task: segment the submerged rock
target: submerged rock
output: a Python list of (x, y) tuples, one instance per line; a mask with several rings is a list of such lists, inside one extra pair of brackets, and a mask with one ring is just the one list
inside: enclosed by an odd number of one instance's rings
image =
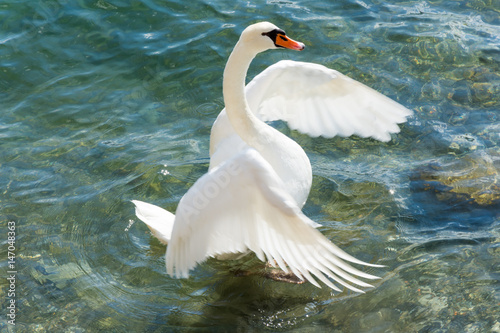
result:
[(500, 205), (500, 153), (495, 151), (489, 151), (488, 153), (484, 152), (471, 153), (460, 157), (456, 157), (447, 163), (430, 163), (416, 170), (411, 177), (412, 189), (415, 192), (427, 192), (432, 193), (437, 200), (454, 204), (465, 203), (484, 207)]

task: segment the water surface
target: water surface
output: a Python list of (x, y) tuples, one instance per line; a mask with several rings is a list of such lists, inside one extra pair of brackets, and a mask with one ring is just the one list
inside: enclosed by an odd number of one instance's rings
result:
[[(500, 4), (499, 0), (455, 1), (225, 1), (179, 1), (140, 0), (134, 1), (6, 1), (0, 3), (0, 207), (2, 272), (7, 272), (7, 221), (16, 222), (16, 332), (157, 332), (193, 330), (207, 331), (387, 332), (473, 332), (500, 331), (500, 176)], [(360, 138), (312, 138), (290, 130), (282, 123), (273, 124), (302, 145), (312, 161), (314, 177), (312, 191), (303, 212), (324, 226), (320, 230), (335, 243), (357, 257), (388, 266), (367, 271), (382, 277), (367, 294), (337, 293), (307, 284), (295, 286), (256, 277), (234, 277), (223, 265), (212, 260), (198, 267), (188, 280), (176, 280), (165, 275), (164, 248), (135, 217), (131, 199), (147, 201), (174, 211), (182, 195), (207, 170), (210, 126), (223, 106), (221, 87), (223, 66), (242, 29), (260, 19), (273, 22), (307, 45), (305, 52), (277, 51), (261, 54), (250, 68), (250, 78), (277, 60), (290, 59), (320, 63), (338, 70), (370, 86), (414, 110), (415, 115), (388, 144)], [(0, 331), (15, 331), (2, 314)], [(8, 282), (1, 278), (2, 293), (8, 288)]]

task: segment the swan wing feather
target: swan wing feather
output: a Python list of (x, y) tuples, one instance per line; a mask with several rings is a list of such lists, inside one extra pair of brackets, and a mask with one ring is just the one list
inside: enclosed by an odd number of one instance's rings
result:
[(247, 85), (246, 90), (247, 99), (251, 110), (263, 121), (284, 120), (291, 128), (314, 137), (320, 136), (327, 137), (357, 135), (361, 137), (371, 137), (381, 141), (389, 141), (391, 133), (399, 133), (399, 124), (405, 122), (412, 112), (395, 101), (359, 82), (348, 77), (337, 71), (318, 64), (287, 60), (283, 60), (269, 67), (259, 74)]
[(180, 201), (176, 214), (176, 220), (166, 255), (167, 274), (177, 277), (188, 277), (191, 269), (208, 258), (230, 253), (244, 253), (251, 250), (263, 261), (275, 262), (285, 273), (290, 270), (299, 277), (319, 286), (313, 275), (333, 289), (338, 290), (331, 279), (355, 291), (361, 291), (348, 283), (352, 283), (365, 287), (369, 285), (354, 276), (373, 279), (377, 277), (361, 272), (344, 261), (348, 261), (363, 265), (378, 266), (360, 261), (349, 255), (334, 245), (314, 227), (314, 223), (303, 214), (293, 199), (284, 189), (284, 184), (266, 160), (255, 149), (249, 148), (213, 169), (197, 181)]

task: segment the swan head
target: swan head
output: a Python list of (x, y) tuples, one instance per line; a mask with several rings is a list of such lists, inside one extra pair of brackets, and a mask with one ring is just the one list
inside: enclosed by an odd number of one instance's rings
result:
[(286, 48), (300, 51), (304, 49), (304, 44), (296, 41), (288, 37), (284, 31), (273, 24), (268, 22), (261, 22), (249, 26), (243, 31), (240, 38), (240, 42), (242, 42), (249, 46), (257, 53), (272, 49)]

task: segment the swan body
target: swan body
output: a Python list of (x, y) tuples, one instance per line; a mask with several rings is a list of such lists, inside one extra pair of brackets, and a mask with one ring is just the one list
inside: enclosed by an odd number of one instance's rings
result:
[(403, 122), (411, 113), (399, 104), (363, 85), (323, 66), (300, 62), (282, 61), (268, 68), (245, 87), (246, 73), (253, 58), (259, 53), (269, 49), (286, 48), (302, 50), (305, 46), (288, 38), (284, 32), (270, 23), (264, 22), (252, 25), (245, 29), (229, 58), (224, 72), (223, 91), (226, 108), (219, 115), (212, 128), (210, 147), (210, 170), (192, 186), (180, 201), (175, 215), (151, 204), (135, 201), (137, 217), (145, 222), (158, 239), (168, 245), (166, 253), (166, 268), (169, 275), (177, 277), (188, 277), (189, 271), (209, 257), (218, 257), (251, 251), (260, 259), (313, 284), (320, 287), (313, 275), (332, 289), (339, 290), (332, 280), (352, 290), (363, 292), (349, 283), (364, 287), (371, 286), (357, 278), (376, 279), (377, 277), (364, 273), (345, 262), (378, 267), (358, 260), (341, 250), (315, 229), (318, 225), (301, 212), (311, 187), (312, 171), (308, 157), (298, 144), (263, 121), (280, 119), (286, 121), (290, 127), (314, 136), (356, 135), (388, 141), (391, 133), (399, 132), (397, 124)]

